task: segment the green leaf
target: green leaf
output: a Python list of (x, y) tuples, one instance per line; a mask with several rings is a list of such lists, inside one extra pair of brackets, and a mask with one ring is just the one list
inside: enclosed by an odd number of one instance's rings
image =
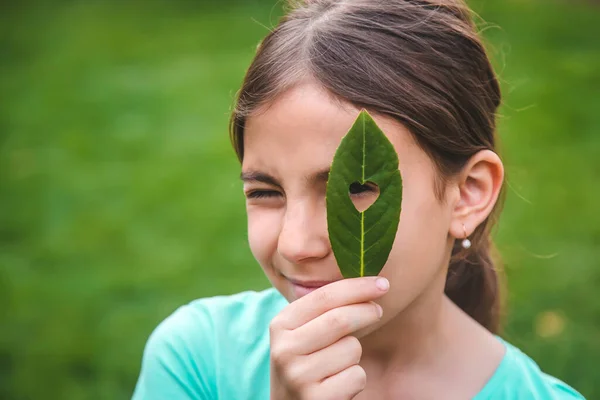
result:
[[(342, 274), (346, 278), (378, 275), (387, 260), (396, 236), (400, 216), (402, 193), (402, 181), (398, 167), (398, 156), (392, 144), (366, 111), (362, 110), (351, 128), (342, 140), (335, 154), (331, 167), (327, 186), (326, 199), (328, 231), (332, 249)], [(363, 185), (370, 181), (379, 187), (379, 196), (373, 204), (363, 212), (358, 211), (350, 197), (349, 186), (356, 182)]]

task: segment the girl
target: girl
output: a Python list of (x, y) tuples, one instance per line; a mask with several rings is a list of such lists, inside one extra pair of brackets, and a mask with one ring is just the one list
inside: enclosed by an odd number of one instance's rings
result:
[[(531, 359), (497, 336), (500, 312), (499, 284), (491, 254), (490, 227), (496, 219), (503, 183), (503, 165), (495, 150), (495, 114), (501, 100), (498, 82), (464, 3), (460, 0), (316, 0), (297, 5), (262, 42), (244, 80), (231, 121), (232, 142), (241, 162), (241, 172), (247, 204), (249, 244), (252, 252), (275, 288), (258, 293), (251, 292), (197, 300), (177, 310), (154, 331), (147, 344), (134, 399), (478, 399), (582, 399), (581, 395), (564, 383), (543, 373)], [(343, 280), (327, 238), (325, 193), (328, 171), (337, 147), (362, 108), (367, 109), (397, 150), (404, 191), (400, 223), (390, 256), (380, 276)], [(377, 198), (378, 187), (354, 185), (348, 191), (357, 208), (365, 208)]]

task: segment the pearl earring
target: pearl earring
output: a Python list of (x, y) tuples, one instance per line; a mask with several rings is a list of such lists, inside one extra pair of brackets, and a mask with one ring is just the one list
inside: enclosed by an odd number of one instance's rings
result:
[(468, 237), (465, 225), (463, 224), (464, 235), (465, 237), (461, 244), (464, 249), (468, 249), (470, 248), (472, 244)]

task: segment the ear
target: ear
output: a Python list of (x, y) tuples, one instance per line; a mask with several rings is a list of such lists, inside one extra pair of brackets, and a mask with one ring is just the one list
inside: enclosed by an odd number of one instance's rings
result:
[(490, 214), (497, 202), (504, 178), (504, 167), (498, 155), (490, 150), (482, 150), (472, 156), (459, 175), (456, 185), (458, 196), (453, 209), (449, 234), (458, 239), (464, 239), (465, 235), (470, 236), (473, 232)]

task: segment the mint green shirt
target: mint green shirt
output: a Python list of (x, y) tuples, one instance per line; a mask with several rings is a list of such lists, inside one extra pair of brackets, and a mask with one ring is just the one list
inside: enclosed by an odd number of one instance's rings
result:
[[(269, 341), (268, 326), (271, 320), (288, 302), (274, 288), (259, 292), (245, 292), (234, 295), (200, 299), (178, 309), (158, 326), (151, 335), (145, 347), (140, 374), (132, 400), (184, 399), (207, 400), (246, 400), (269, 399)], [(506, 347), (506, 354), (492, 377), (474, 400), (496, 399), (517, 400), (568, 400), (583, 399), (582, 395), (561, 381), (542, 372), (536, 363), (515, 347), (501, 339)]]

